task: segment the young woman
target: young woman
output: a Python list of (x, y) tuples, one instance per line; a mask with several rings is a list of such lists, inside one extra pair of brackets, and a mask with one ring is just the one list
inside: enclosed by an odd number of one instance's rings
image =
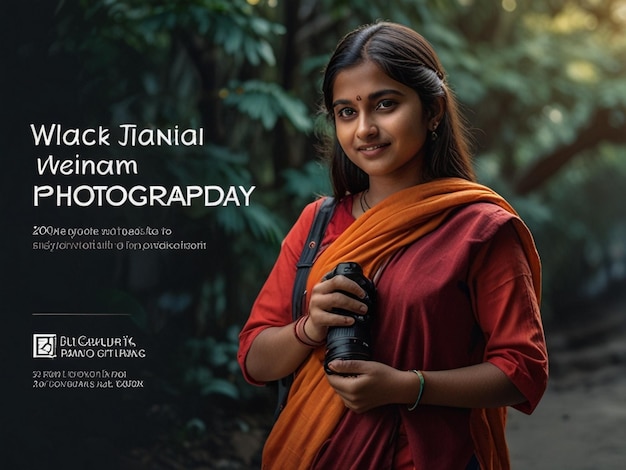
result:
[[(291, 294), (298, 258), (321, 200), (308, 205), (284, 241), (279, 258), (260, 293), (240, 337), (239, 360), (246, 380), (259, 385), (296, 373), (286, 404), (264, 447), (263, 469), (505, 469), (510, 468), (504, 430), (506, 405), (530, 414), (537, 405), (547, 385), (547, 355), (539, 308), (541, 268), (532, 237), (513, 209), (497, 194), (474, 181), (465, 133), (440, 63), (431, 46), (415, 31), (397, 24), (382, 22), (356, 29), (341, 40), (327, 66), (323, 86), (325, 108), (336, 133), (330, 146), (332, 179), (337, 205), (308, 278), (304, 316), (292, 323)], [(324, 370), (325, 342), (329, 327), (348, 326), (365, 313), (372, 314), (372, 360), (332, 360)], [(357, 262), (377, 288), (375, 311), (368, 312), (363, 288), (346, 276), (325, 277), (340, 262)], [(333, 313), (337, 308), (353, 312), (355, 317)]]

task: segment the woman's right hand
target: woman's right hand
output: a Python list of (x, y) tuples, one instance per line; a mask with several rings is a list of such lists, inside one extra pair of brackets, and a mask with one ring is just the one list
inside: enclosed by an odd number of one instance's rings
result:
[[(304, 345), (297, 338), (293, 323), (284, 326), (267, 328), (260, 332), (250, 347), (246, 360), (246, 368), (250, 376), (260, 382), (267, 382), (279, 379), (288, 375), (295, 371), (312, 351), (311, 347)], [(335, 308), (339, 308), (359, 314), (364, 314), (368, 311), (366, 304), (342, 292), (346, 292), (359, 298), (365, 298), (365, 292), (357, 283), (342, 275), (338, 275), (330, 279), (324, 280), (314, 286), (310, 296), (308, 316), (303, 324), (304, 332), (307, 338), (314, 342), (321, 343), (326, 340), (328, 326), (345, 326), (353, 324), (355, 320), (351, 317), (331, 312)]]
[(362, 315), (367, 313), (369, 307), (363, 302), (351, 297), (347, 294), (353, 295), (359, 299), (365, 298), (366, 292), (354, 281), (343, 275), (338, 275), (328, 279), (324, 278), (312, 288), (308, 310), (309, 318), (305, 325), (305, 332), (312, 339), (316, 341), (322, 341), (326, 338), (328, 327), (333, 326), (345, 326), (352, 325), (355, 321), (352, 317), (335, 313), (332, 309), (341, 309)]

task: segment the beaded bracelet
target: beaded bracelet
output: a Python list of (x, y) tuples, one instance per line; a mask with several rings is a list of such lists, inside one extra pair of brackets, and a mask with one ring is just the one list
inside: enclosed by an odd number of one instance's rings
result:
[(308, 347), (315, 348), (325, 344), (325, 340), (317, 341), (309, 337), (306, 332), (304, 327), (308, 319), (308, 315), (303, 315), (295, 322), (294, 327), (294, 333), (297, 340), (302, 344)]
[(408, 407), (408, 411), (412, 411), (415, 410), (421, 400), (425, 385), (425, 380), (423, 375), (421, 371), (417, 370), (410, 370), (418, 376), (420, 383), (420, 387), (417, 398), (415, 402), (412, 406)]

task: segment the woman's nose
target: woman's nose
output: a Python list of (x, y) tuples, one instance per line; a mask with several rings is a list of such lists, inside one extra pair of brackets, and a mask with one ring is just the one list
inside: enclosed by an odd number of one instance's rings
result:
[(357, 137), (362, 140), (366, 140), (370, 139), (378, 133), (378, 129), (375, 123), (370, 116), (363, 112), (359, 118), (357, 133)]

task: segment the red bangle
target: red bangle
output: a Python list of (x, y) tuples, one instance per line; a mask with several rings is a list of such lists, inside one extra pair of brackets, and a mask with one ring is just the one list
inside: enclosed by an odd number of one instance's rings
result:
[(302, 344), (308, 347), (315, 348), (325, 344), (325, 340), (320, 341), (316, 341), (309, 337), (306, 332), (304, 327), (306, 322), (308, 319), (308, 315), (302, 315), (294, 324), (294, 333), (297, 340)]

